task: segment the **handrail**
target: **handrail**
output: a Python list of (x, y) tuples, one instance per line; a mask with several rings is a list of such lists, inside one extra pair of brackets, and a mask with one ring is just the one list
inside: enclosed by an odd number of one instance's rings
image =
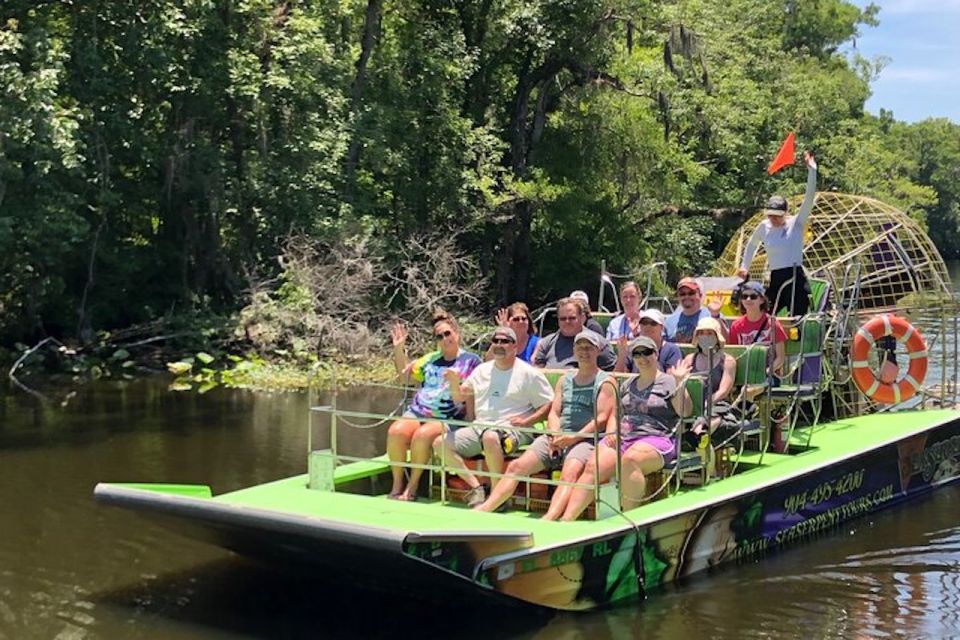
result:
[[(335, 405), (336, 391), (334, 391), (331, 405), (310, 406), (310, 412), (326, 413), (331, 415), (331, 453), (335, 466), (341, 461), (354, 462), (369, 461), (371, 458), (350, 456), (338, 453), (335, 446), (337, 426), (337, 417), (372, 419), (395, 418), (400, 417), (377, 413), (340, 409)], [(441, 449), (440, 465), (414, 463), (407, 461), (386, 461), (390, 467), (414, 468), (440, 472), (443, 478), (450, 471), (445, 463), (445, 452)], [(591, 488), (597, 484), (592, 485), (526, 476), (516, 476), (527, 482), (552, 486), (571, 486), (577, 488)], [(475, 422), (453, 419), (432, 418), (429, 420), (447, 425), (462, 427), (469, 426), (483, 428), (504, 428), (504, 425)], [(545, 434), (545, 430), (532, 427), (519, 427), (509, 426), (511, 430), (539, 435)], [(475, 476), (504, 478), (508, 474), (474, 470), (470, 470)], [(592, 434), (564, 433), (582, 439), (595, 438), (596, 432)], [(446, 502), (445, 493), (445, 482), (441, 482), (441, 502)]]
[(616, 424), (615, 438), (616, 442), (616, 465), (613, 479), (615, 483), (617, 498), (614, 510), (618, 513), (622, 513), (621, 492), (622, 462), (621, 457), (621, 424), (622, 418), (619, 385), (613, 375), (607, 375), (598, 386), (594, 399), (594, 450), (595, 466), (597, 471), (594, 475), (594, 496), (595, 514), (599, 517), (599, 507), (601, 500), (600, 491), (599, 460), (601, 435), (600, 426), (597, 422), (599, 397), (605, 384), (612, 384), (614, 397), (614, 417)]
[[(663, 260), (645, 265), (632, 274), (618, 274), (607, 271), (605, 259), (601, 264), (601, 276), (600, 295), (598, 305), (598, 311), (610, 311), (603, 306), (605, 286), (609, 286), (613, 292), (616, 313), (621, 313), (621, 308), (617, 290), (613, 278), (626, 279), (630, 278), (638, 280), (642, 277), (646, 277), (646, 283), (641, 297), (640, 308), (649, 308), (651, 301), (661, 301), (666, 302), (668, 307), (671, 306), (670, 300), (662, 296), (653, 296), (653, 279), (658, 270), (664, 270), (667, 265)], [(665, 273), (660, 273), (661, 279), (665, 281)]]

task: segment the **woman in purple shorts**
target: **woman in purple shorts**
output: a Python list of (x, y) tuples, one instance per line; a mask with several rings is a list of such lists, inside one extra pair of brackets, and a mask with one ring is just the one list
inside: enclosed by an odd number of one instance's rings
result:
[[(675, 441), (672, 436), (678, 417), (689, 415), (693, 405), (686, 390), (677, 393), (677, 380), (673, 375), (660, 372), (657, 366), (658, 349), (653, 340), (646, 336), (639, 336), (628, 345), (637, 375), (623, 381), (620, 388), (622, 417), (620, 454), (622, 461), (622, 475), (621, 508), (626, 511), (642, 503), (646, 490), (646, 476), (659, 470), (676, 455)], [(616, 434), (608, 430), (595, 458), (591, 459), (576, 482), (592, 486), (598, 477), (601, 483), (608, 481), (614, 474), (617, 459)], [(594, 499), (594, 489), (576, 488), (571, 496), (562, 520), (575, 520)]]

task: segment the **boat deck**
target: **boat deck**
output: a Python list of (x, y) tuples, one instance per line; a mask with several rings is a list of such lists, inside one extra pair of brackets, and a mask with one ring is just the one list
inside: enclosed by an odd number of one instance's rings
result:
[[(404, 502), (388, 500), (383, 496), (369, 496), (311, 490), (306, 487), (307, 475), (301, 475), (217, 496), (211, 500), (227, 505), (335, 521), (356, 526), (421, 533), (472, 533), (513, 531), (533, 534), (535, 546), (549, 546), (565, 540), (617, 531), (632, 525), (624, 518), (615, 516), (604, 520), (567, 523), (542, 521), (538, 515), (519, 511), (492, 514), (475, 512), (456, 504), (442, 504), (437, 501)], [(625, 513), (632, 523), (640, 525), (706, 504), (746, 494), (768, 484), (774, 484), (830, 466), (842, 460), (957, 418), (960, 413), (951, 409), (878, 414), (821, 424), (814, 435), (810, 449), (791, 455), (767, 453), (759, 465), (760, 453), (745, 453), (740, 458), (741, 472), (702, 487), (688, 488), (668, 498), (647, 504)], [(805, 443), (807, 434), (799, 433), (795, 443)], [(143, 489), (150, 485), (133, 485)]]

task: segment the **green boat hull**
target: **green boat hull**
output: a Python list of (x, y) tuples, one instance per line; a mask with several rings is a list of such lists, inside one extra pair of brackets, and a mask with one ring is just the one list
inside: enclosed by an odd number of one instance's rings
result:
[[(818, 535), (846, 521), (909, 501), (960, 477), (960, 412), (947, 409), (869, 415), (819, 425), (811, 448), (792, 455), (742, 455), (737, 474), (603, 520), (568, 523), (546, 522), (529, 513), (486, 514), (439, 502), (402, 503), (376, 496), (308, 489), (306, 474), (214, 497), (207, 487), (101, 483), (94, 492), (99, 501), (156, 517), (179, 532), (248, 555), (324, 568), (336, 581), (348, 575), (352, 584), (445, 599), (451, 591), (480, 593), (557, 609), (584, 610), (641, 597), (650, 589), (722, 564), (762, 557)], [(351, 464), (337, 469), (337, 487), (354, 481), (357, 469)]]

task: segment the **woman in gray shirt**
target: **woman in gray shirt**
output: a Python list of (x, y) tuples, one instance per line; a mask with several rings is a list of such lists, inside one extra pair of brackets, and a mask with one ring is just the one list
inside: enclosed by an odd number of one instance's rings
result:
[[(621, 384), (622, 421), (620, 425), (621, 443), (618, 450), (615, 427), (608, 429), (595, 458), (590, 460), (576, 482), (587, 486), (608, 481), (614, 474), (618, 454), (622, 460), (622, 509), (627, 510), (639, 505), (646, 493), (646, 476), (659, 470), (676, 455), (674, 440), (671, 435), (679, 417), (689, 415), (693, 404), (684, 388), (678, 392), (677, 380), (673, 375), (660, 372), (657, 366), (658, 349), (654, 341), (646, 336), (639, 336), (628, 345), (637, 374)], [(580, 487), (573, 490), (562, 519), (568, 521), (577, 519), (594, 498), (594, 490)]]

